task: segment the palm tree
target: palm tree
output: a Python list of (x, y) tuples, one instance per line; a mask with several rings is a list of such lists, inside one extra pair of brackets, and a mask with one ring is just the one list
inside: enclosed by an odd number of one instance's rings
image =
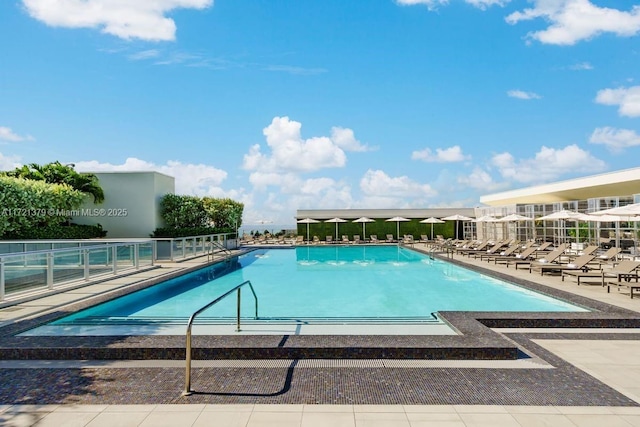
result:
[(49, 183), (62, 184), (66, 184), (77, 190), (92, 196), (95, 204), (98, 204), (104, 201), (104, 193), (99, 184), (98, 179), (94, 174), (86, 173), (79, 173), (74, 170), (74, 165), (64, 165), (57, 161), (43, 165), (33, 164), (26, 165), (6, 173), (6, 175), (14, 177), (32, 180), (41, 180)]

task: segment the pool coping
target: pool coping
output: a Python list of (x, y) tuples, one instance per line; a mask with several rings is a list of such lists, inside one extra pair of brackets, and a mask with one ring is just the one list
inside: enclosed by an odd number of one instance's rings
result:
[[(444, 311), (438, 313), (440, 318), (461, 334), (456, 336), (404, 335), (288, 335), (194, 336), (192, 358), (197, 359), (342, 359), (346, 358), (365, 359), (388, 359), (515, 360), (523, 355), (515, 343), (490, 328), (640, 328), (640, 313), (577, 295), (479, 266), (444, 257), (437, 254), (435, 256), (453, 264), (533, 290), (593, 310), (589, 312), (546, 313), (542, 312), (474, 312)], [(148, 287), (170, 278), (180, 276), (223, 261), (218, 260), (146, 280), (104, 295), (56, 309), (49, 313), (0, 327), (0, 360), (23, 360), (125, 360), (158, 359), (176, 360), (185, 358), (185, 336), (85, 336), (77, 337), (15, 336), (21, 332), (49, 322), (90, 306)], [(423, 254), (427, 251), (411, 248)]]

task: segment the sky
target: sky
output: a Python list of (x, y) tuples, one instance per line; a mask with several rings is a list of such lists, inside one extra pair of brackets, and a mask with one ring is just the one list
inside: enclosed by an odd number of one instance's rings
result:
[(9, 170), (25, 163), (73, 162), (79, 172), (155, 170), (175, 177), (177, 194), (232, 198), (245, 204), (243, 224), (295, 224), (296, 209), (479, 207), (481, 195), (640, 166), (640, 1), (614, 0), (196, 0), (5, 0), (0, 2), (0, 170)]

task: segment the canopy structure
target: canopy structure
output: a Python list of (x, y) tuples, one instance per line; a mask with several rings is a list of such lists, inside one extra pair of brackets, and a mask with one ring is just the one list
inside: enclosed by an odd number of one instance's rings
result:
[(357, 219), (352, 221), (352, 222), (357, 223), (362, 223), (363, 231), (362, 239), (365, 239), (366, 241), (366, 223), (369, 222), (374, 222), (376, 221), (372, 219), (367, 217), (361, 217)]
[(335, 223), (336, 230), (335, 231), (335, 240), (338, 241), (338, 223), (345, 222), (347, 222), (347, 220), (340, 218), (336, 218), (338, 217), (327, 220), (326, 220), (323, 222), (330, 223)]
[[(564, 226), (564, 221), (568, 221), (567, 220), (576, 222), (576, 243), (579, 243), (579, 229), (578, 222), (587, 220), (587, 216), (584, 214), (572, 211), (566, 210), (561, 210), (548, 215), (537, 218), (539, 220), (559, 220), (563, 221)], [(565, 238), (563, 235), (563, 241)], [(563, 225), (563, 229), (565, 228)]]
[(431, 224), (431, 240), (433, 240), (433, 224), (439, 223), (443, 223), (446, 221), (443, 221), (437, 218), (433, 217), (430, 217), (426, 219), (420, 221), (420, 223), (424, 223)]
[(402, 222), (410, 221), (409, 219), (397, 216), (396, 217), (390, 218), (384, 221), (389, 222), (397, 222), (397, 240), (400, 241), (399, 232), (399, 223)]
[(318, 223), (321, 221), (309, 218), (305, 218), (301, 220), (296, 221), (299, 223), (302, 223), (307, 225), (307, 242), (309, 242), (309, 224), (314, 223)]
[[(534, 219), (530, 217), (513, 213), (515, 214), (510, 214), (503, 217), (497, 220), (498, 222), (505, 223), (513, 223), (520, 222), (533, 221)], [(525, 235), (526, 239), (529, 239), (529, 227), (527, 227), (525, 231)], [(514, 237), (518, 238), (517, 237), (517, 233), (514, 229)], [(511, 232), (509, 229), (509, 235)], [(533, 236), (536, 233), (532, 233)]]

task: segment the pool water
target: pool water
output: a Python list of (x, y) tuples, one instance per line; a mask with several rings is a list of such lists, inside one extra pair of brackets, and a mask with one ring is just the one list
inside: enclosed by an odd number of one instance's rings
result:
[[(251, 281), (259, 300), (259, 315), (261, 319), (433, 319), (431, 313), (439, 311), (500, 311), (575, 312), (588, 310), (457, 266), (402, 247), (394, 246), (335, 246), (324, 247), (298, 247), (294, 249), (270, 249), (256, 250), (241, 256), (229, 263), (218, 264), (70, 315), (53, 323), (58, 325), (81, 324), (96, 324), (132, 322), (174, 322), (185, 323), (192, 313), (245, 280)], [(201, 314), (200, 319), (233, 318), (236, 314), (236, 297), (231, 296)], [(251, 317), (254, 312), (254, 299), (249, 289), (244, 286), (242, 294), (242, 316)]]

